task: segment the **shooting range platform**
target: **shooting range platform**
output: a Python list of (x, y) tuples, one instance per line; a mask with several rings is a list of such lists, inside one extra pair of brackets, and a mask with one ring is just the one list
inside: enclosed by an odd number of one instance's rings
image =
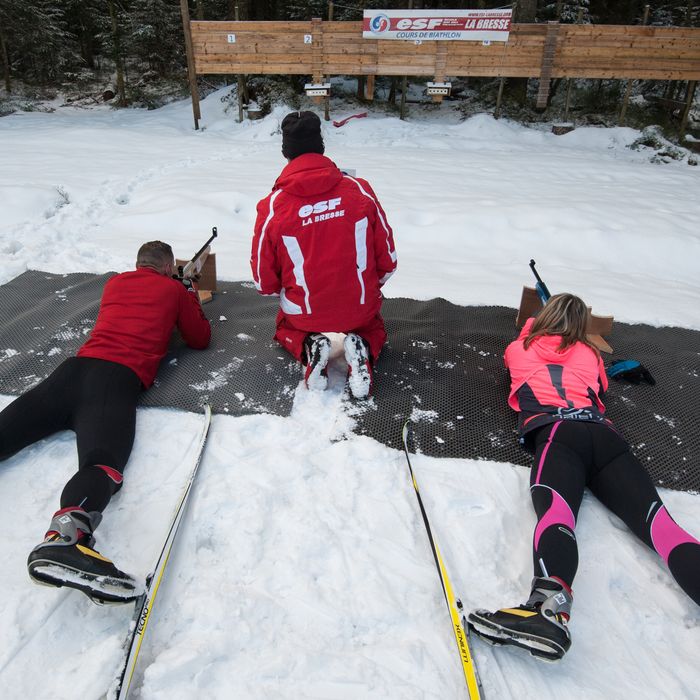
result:
[[(356, 424), (355, 430), (398, 450), (401, 445), (401, 428), (406, 417), (413, 417), (417, 449), (430, 456), (490, 460), (529, 466), (531, 459), (517, 444), (515, 413), (507, 407), (508, 377), (502, 361), (503, 349), (516, 335), (516, 309), (504, 307), (461, 307), (438, 298), (425, 302), (400, 298), (385, 300), (383, 308), (389, 339), (376, 367), (374, 394), (370, 401), (355, 403), (346, 398)], [(218, 291), (204, 309), (213, 326), (212, 344), (206, 352), (189, 350), (176, 333), (153, 388), (142, 394), (141, 405), (196, 411), (209, 402), (215, 412), (237, 416), (258, 413), (289, 415), (302, 374), (298, 363), (272, 339), (278, 300), (258, 295), (250, 282), (217, 282)], [(616, 352), (605, 361), (633, 358), (643, 363), (657, 379), (656, 386), (612, 382), (605, 400), (609, 415), (658, 485), (683, 491), (700, 491), (700, 331), (616, 323), (608, 339)], [(29, 271), (0, 287), (0, 394), (19, 395), (43, 379), (84, 342), (96, 318), (103, 285), (111, 275), (79, 273), (63, 275)]]

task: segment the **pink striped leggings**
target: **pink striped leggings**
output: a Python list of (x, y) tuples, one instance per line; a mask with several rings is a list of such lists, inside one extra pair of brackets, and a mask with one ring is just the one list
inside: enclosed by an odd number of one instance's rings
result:
[(645, 469), (629, 450), (629, 446), (619, 434), (606, 425), (584, 421), (560, 421), (541, 427), (534, 436), (536, 450), (531, 475), (531, 496), (538, 519), (533, 538), (533, 552), (535, 576), (556, 576), (571, 587), (578, 565), (578, 551), (575, 534), (575, 523), (586, 485), (603, 504), (624, 521), (636, 536), (661, 556), (681, 588), (700, 606), (700, 542), (683, 529), (671, 518)]

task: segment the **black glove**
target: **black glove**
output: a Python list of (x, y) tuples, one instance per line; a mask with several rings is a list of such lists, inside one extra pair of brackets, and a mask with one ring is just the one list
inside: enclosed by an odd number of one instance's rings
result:
[(617, 380), (626, 380), (633, 384), (637, 385), (643, 380), (651, 385), (655, 385), (656, 381), (648, 370), (642, 364), (635, 360), (619, 360), (607, 368), (606, 372), (609, 378)]

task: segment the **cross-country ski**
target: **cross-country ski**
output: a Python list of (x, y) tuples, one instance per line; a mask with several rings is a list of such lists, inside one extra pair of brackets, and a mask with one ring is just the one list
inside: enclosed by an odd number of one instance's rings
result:
[(147, 578), (146, 589), (136, 602), (132, 625), (126, 638), (124, 663), (118, 675), (113, 697), (119, 700), (126, 700), (129, 694), (140, 652), (153, 608), (175, 541), (204, 453), (205, 446), (211, 423), (211, 407), (205, 406), (204, 421), (194, 458), (194, 463), (184, 488), (182, 496), (176, 508), (166, 537), (154, 568)]

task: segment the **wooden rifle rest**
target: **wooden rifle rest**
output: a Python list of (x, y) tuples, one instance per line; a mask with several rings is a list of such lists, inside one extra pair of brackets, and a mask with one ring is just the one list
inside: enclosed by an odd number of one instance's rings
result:
[[(612, 330), (614, 317), (610, 316), (599, 316), (591, 313), (589, 317), (589, 322), (587, 330), (587, 337), (601, 352), (612, 353), (614, 349), (604, 340), (603, 335), (608, 335)], [(516, 320), (516, 327), (521, 329), (529, 317), (536, 316), (543, 306), (535, 288), (524, 286), (523, 288), (519, 310)]]

